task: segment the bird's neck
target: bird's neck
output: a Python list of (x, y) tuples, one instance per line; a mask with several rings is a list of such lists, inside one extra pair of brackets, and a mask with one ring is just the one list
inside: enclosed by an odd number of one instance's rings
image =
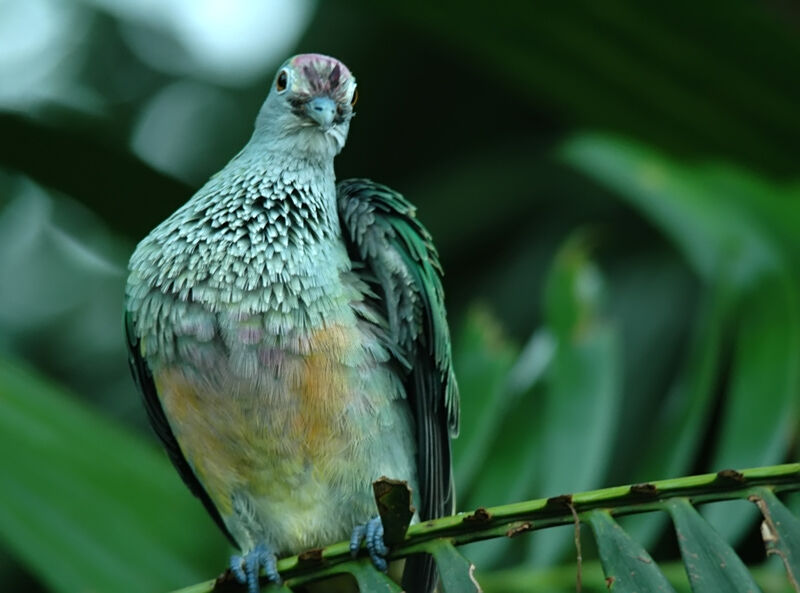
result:
[(252, 174), (261, 175), (264, 180), (289, 177), (295, 179), (299, 182), (306, 183), (311, 180), (317, 182), (324, 180), (334, 183), (335, 179), (334, 166), (334, 156), (323, 150), (308, 150), (306, 145), (291, 143), (285, 143), (272, 141), (255, 133), (246, 146), (231, 161), (225, 169), (243, 170), (247, 169)]
[(341, 151), (348, 132), (335, 128), (323, 132), (315, 126), (287, 131), (274, 131), (268, 126), (257, 126), (243, 152), (259, 156), (272, 155), (289, 160), (300, 160), (312, 162), (332, 168), (334, 157)]

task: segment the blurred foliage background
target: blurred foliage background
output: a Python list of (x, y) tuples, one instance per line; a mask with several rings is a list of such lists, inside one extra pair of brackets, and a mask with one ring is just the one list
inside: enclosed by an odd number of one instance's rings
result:
[[(0, 581), (5, 591), (163, 591), (212, 577), (227, 563), (226, 543), (174, 473), (150, 431), (127, 368), (120, 319), (126, 261), (135, 243), (245, 144), (276, 66), (292, 53), (315, 51), (340, 57), (359, 79), (360, 98), (348, 145), (336, 162), (339, 177), (367, 176), (398, 189), (416, 203), (441, 252), (463, 407), (463, 430), (454, 447), (460, 510), (635, 481), (797, 460), (800, 380), (800, 108), (800, 13), (792, 2), (551, 2), (459, 3), (280, 0), (0, 0)], [(515, 578), (539, 579), (543, 591), (574, 591), (574, 574), (557, 568), (571, 561), (571, 535), (568, 529), (468, 547), (491, 593)], [(709, 518), (749, 561), (760, 563), (764, 553), (746, 537), (757, 525), (746, 503), (709, 507)], [(648, 516), (625, 524), (657, 558), (673, 558), (665, 521)]]

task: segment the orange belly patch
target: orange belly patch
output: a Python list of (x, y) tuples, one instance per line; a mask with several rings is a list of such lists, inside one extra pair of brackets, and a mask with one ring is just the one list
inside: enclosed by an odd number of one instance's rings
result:
[[(333, 326), (315, 331), (310, 341), (310, 354), (305, 357), (304, 371), (301, 375), (299, 385), (293, 386), (292, 391), (298, 394), (300, 412), (294, 416), (294, 430), (298, 435), (302, 435), (307, 455), (312, 458), (324, 453), (325, 447), (338, 449), (342, 435), (341, 413), (351, 396), (354, 386), (348, 383), (356, 377), (352, 368), (346, 365), (348, 358), (352, 358), (355, 338), (340, 326)], [(335, 455), (339, 451), (330, 451)]]
[(258, 390), (267, 383), (255, 377), (251, 381), (231, 374), (230, 383), (225, 379), (224, 362), (215, 369), (216, 377), (208, 380), (185, 373), (179, 365), (163, 368), (154, 378), (162, 405), (183, 453), (223, 516), (232, 513), (231, 493), (242, 490), (257, 498), (291, 496), (291, 489), (300, 486), (310, 473), (325, 475), (328, 464), (338, 460), (346, 447), (357, 436), (350, 433), (356, 428), (345, 422), (344, 411), (357, 392), (358, 371), (354, 364), (359, 356), (357, 329), (346, 326), (334, 325), (313, 332), (307, 342), (307, 354), (285, 354), (288, 360), (275, 369), (262, 369), (270, 377), (269, 389)]

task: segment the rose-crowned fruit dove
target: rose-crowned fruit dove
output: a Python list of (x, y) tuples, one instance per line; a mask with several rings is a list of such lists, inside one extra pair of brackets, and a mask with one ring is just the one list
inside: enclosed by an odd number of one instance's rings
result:
[[(395, 191), (363, 178), (335, 182), (333, 162), (345, 143), (356, 97), (356, 81), (345, 64), (317, 53), (294, 56), (281, 66), (256, 120), (254, 134), (241, 152), (138, 245), (130, 261), (125, 308), (131, 366), (152, 424), (184, 481), (243, 555), (232, 557), (232, 572), (255, 593), (262, 569), (270, 581), (280, 581), (275, 558), (351, 538), (356, 551), (365, 536), (374, 564), (385, 569), (385, 552), (371, 482), (383, 475), (410, 483), (421, 521), (453, 513), (450, 438), (457, 431), (459, 407), (437, 254), (426, 229), (416, 220), (414, 207)], [(409, 593), (432, 590), (435, 574), (429, 557), (408, 560), (404, 582)]]

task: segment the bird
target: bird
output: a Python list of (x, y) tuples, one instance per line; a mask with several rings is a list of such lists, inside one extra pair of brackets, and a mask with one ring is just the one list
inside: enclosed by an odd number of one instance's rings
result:
[[(299, 54), (288, 59), (278, 68), (245, 147), (137, 245), (129, 261), (124, 310), (129, 362), (151, 424), (184, 482), (239, 551), (230, 560), (232, 575), (252, 593), (258, 592), (260, 574), (279, 584), (276, 559), (350, 538), (354, 555), (364, 540), (375, 567), (386, 570), (386, 551), (371, 485), (380, 475), (406, 481), (413, 492), (416, 522), (453, 514), (455, 504), (450, 445), (459, 428), (459, 399), (442, 285), (443, 271), (430, 234), (418, 219), (415, 207), (397, 191), (365, 178), (336, 181), (333, 158), (344, 148), (358, 95), (355, 77), (339, 59), (320, 54)], [(437, 577), (432, 559), (421, 555), (407, 560), (402, 583), (409, 593), (433, 591)]]

